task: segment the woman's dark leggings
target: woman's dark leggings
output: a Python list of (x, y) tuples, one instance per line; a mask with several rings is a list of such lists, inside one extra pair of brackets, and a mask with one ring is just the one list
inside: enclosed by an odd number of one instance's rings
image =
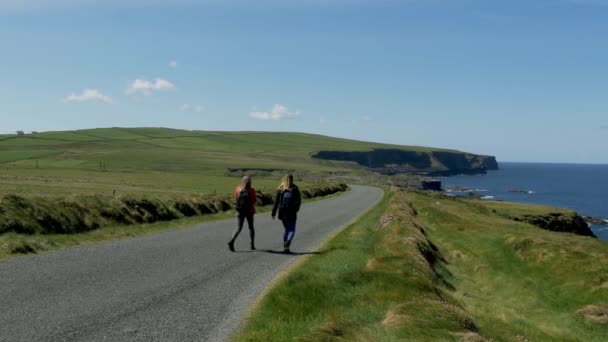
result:
[(253, 246), (254, 242), (255, 235), (254, 224), (254, 214), (249, 214), (245, 215), (239, 214), (238, 217), (238, 224), (232, 235), (231, 244), (232, 242), (233, 244), (237, 237), (240, 233), (243, 227), (245, 219), (247, 220), (248, 226), (250, 233), (251, 243)]
[(295, 234), (296, 225), (296, 221), (291, 221), (283, 220), (282, 222), (285, 230), (283, 239), (285, 248), (290, 246)]

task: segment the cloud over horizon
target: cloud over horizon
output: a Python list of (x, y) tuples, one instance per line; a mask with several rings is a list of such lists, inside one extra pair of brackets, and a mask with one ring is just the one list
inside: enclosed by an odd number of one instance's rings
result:
[(180, 106), (180, 110), (186, 112), (192, 111), (193, 112), (200, 113), (204, 111), (205, 109), (205, 107), (201, 105), (196, 105), (184, 104)]
[(113, 103), (112, 98), (106, 95), (95, 89), (87, 89), (89, 88), (83, 90), (81, 94), (77, 94), (73, 93), (65, 97), (64, 97), (63, 101), (67, 103), (72, 102), (97, 102), (110, 104)]
[(290, 112), (287, 107), (276, 103), (270, 112), (265, 112), (253, 111), (249, 113), (250, 117), (260, 120), (274, 120), (293, 119), (297, 117), (301, 113), (297, 112)]
[(154, 81), (150, 81), (138, 79), (134, 80), (128, 87), (126, 91), (127, 94), (135, 94), (139, 92), (147, 96), (152, 94), (153, 91), (164, 91), (171, 90), (175, 89), (175, 85), (168, 81), (157, 77)]

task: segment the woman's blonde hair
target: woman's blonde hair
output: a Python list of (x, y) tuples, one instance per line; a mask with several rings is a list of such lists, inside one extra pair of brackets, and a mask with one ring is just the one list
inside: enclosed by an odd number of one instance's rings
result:
[(245, 176), (242, 178), (241, 185), (241, 189), (248, 187), (251, 187), (251, 177), (249, 176)]
[(279, 186), (278, 185), (278, 190), (283, 191), (288, 189), (292, 187), (293, 185), (293, 175), (289, 174), (284, 176)]

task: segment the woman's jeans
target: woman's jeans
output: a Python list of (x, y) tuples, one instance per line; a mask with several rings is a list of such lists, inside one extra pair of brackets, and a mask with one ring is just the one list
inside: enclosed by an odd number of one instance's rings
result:
[(282, 222), (285, 230), (283, 239), (284, 243), (284, 247), (288, 247), (290, 246), (295, 234), (296, 224), (296, 222), (294, 221), (283, 220)]

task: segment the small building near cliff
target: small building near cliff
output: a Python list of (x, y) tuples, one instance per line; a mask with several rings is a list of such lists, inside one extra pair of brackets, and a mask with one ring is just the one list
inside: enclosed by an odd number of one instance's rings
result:
[(441, 191), (442, 191), (442, 183), (440, 180), (434, 179), (426, 179), (422, 181), (422, 187), (424, 190)]

